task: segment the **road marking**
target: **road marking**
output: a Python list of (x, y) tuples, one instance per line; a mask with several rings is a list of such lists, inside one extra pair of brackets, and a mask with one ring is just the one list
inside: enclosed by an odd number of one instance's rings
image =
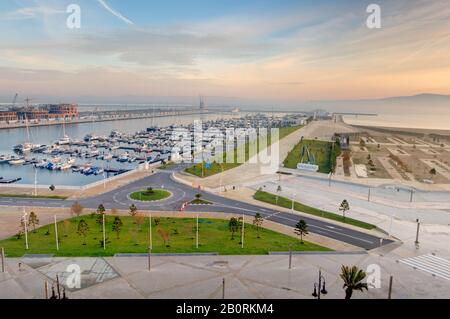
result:
[[(315, 228), (326, 231), (326, 232), (331, 233), (339, 234), (339, 235), (347, 237), (363, 242), (371, 244), (374, 244), (374, 241), (367, 240), (362, 238), (346, 234), (345, 233), (336, 231), (322, 227), (314, 225), (309, 225), (309, 227)], [(299, 221), (284, 216), (278, 215), (277, 218), (279, 218), (287, 220), (294, 222), (298, 222)], [(251, 212), (256, 212), (258, 211), (241, 208), (239, 209), (241, 210), (245, 210)], [(234, 208), (234, 207), (226, 205), (223, 205), (223, 207)]]
[[(314, 225), (309, 225), (309, 227), (311, 227), (319, 229), (338, 234), (344, 236), (354, 239), (364, 242), (372, 244), (375, 242), (367, 240), (354, 236), (343, 233), (336, 231), (324, 228), (325, 227), (322, 227)], [(297, 221), (283, 216), (279, 216), (277, 217), (295, 222)]]
[(431, 254), (424, 255), (410, 258), (408, 258), (399, 260), (399, 262), (420, 270), (445, 279), (450, 281), (450, 261), (440, 257), (435, 256)]

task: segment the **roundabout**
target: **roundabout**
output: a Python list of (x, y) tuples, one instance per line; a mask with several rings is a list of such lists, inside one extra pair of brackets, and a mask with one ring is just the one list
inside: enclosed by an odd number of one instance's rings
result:
[(155, 202), (164, 200), (169, 198), (173, 195), (170, 191), (163, 189), (158, 189), (148, 188), (150, 189), (141, 190), (133, 192), (129, 194), (129, 198), (134, 201), (145, 202)]

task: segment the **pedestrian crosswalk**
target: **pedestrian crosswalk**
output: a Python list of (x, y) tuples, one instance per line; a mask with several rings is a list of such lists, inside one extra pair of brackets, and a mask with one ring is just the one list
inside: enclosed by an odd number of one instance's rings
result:
[(430, 254), (409, 258), (398, 260), (402, 263), (410, 266), (414, 268), (431, 274), (435, 276), (443, 278), (450, 281), (450, 261), (446, 259)]

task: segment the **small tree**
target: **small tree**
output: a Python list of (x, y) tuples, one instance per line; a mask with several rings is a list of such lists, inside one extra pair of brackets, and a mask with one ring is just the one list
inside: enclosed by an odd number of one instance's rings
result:
[(161, 220), (160, 219), (159, 217), (155, 217), (154, 219), (153, 217), (153, 221), (156, 227), (157, 226), (159, 225)]
[(17, 239), (21, 239), (24, 234), (25, 234), (25, 222), (23, 218), (21, 218), (20, 221), (18, 232), (17, 231), (16, 237)]
[(71, 224), (71, 222), (67, 219), (63, 221), (63, 225), (64, 235), (62, 236), (67, 237), (68, 237), (69, 232)]
[(350, 210), (350, 207), (348, 201), (344, 199), (339, 208), (339, 210), (343, 212), (343, 215), (344, 221), (345, 223), (346, 213), (346, 212)]
[(80, 220), (78, 224), (77, 230), (77, 234), (83, 237), (83, 245), (86, 245), (86, 238), (89, 233), (89, 227), (87, 223), (83, 220)]
[(164, 230), (165, 229), (160, 228), (159, 227), (158, 232), (161, 236), (163, 240), (164, 244), (166, 247), (170, 247), (170, 237), (169, 233)]
[(140, 233), (141, 231), (142, 226), (145, 222), (145, 215), (141, 213), (139, 213), (134, 216), (135, 225), (136, 223), (137, 227), (137, 229)]
[(238, 231), (239, 227), (239, 222), (237, 218), (233, 217), (232, 217), (229, 222), (229, 229), (232, 234), (231, 239), (232, 240), (234, 240), (234, 234)]
[(112, 231), (115, 232), (116, 232), (117, 239), (120, 239), (120, 233), (122, 229), (123, 223), (120, 218), (121, 217), (116, 216), (112, 225)]
[(261, 215), (260, 213), (256, 213), (255, 218), (254, 216), (253, 224), (256, 228), (257, 232), (257, 238), (260, 238), (260, 232), (259, 232), (264, 220)]
[(203, 194), (197, 193), (195, 196), (196, 199), (199, 200), (201, 199), (202, 195)]
[(434, 168), (432, 168), (429, 172), (431, 176), (431, 178), (432, 178), (437, 175), (437, 170)]
[(133, 203), (129, 208), (129, 215), (133, 217), (137, 214), (137, 210), (138, 210), (136, 206)]
[(76, 216), (79, 217), (82, 213), (84, 208), (77, 200), (71, 207), (71, 214)]
[(295, 230), (294, 230), (296, 234), (300, 236), (301, 245), (302, 243), (303, 245), (303, 236), (307, 235), (309, 233), (308, 231), (308, 227), (307, 223), (303, 220), (300, 220), (296, 225)]
[(100, 204), (97, 209), (97, 214), (104, 214), (106, 210), (103, 204)]
[(354, 290), (363, 291), (364, 289), (368, 290), (368, 284), (362, 281), (366, 278), (366, 274), (364, 271), (359, 269), (355, 266), (351, 267), (342, 265), (340, 277), (344, 282), (343, 288), (345, 289), (345, 299), (351, 299)]
[(37, 216), (34, 212), (30, 212), (30, 213), (28, 221), (28, 226), (32, 226), (33, 228), (33, 233), (36, 233), (36, 225), (39, 225), (39, 220)]
[(364, 140), (361, 138), (359, 143), (361, 148), (364, 148), (366, 144)]

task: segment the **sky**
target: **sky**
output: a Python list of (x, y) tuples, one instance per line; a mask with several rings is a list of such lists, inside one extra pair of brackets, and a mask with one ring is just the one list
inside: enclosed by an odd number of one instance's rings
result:
[[(218, 103), (262, 103), (292, 104), (314, 100), (369, 99), (425, 93), (450, 94), (450, 5), (447, 0), (343, 0), (339, 1), (323, 0), (164, 0), (1, 0), (0, 6), (0, 97), (2, 101), (10, 101), (16, 92), (23, 98), (32, 97), (38, 100), (82, 102), (138, 102), (171, 100), (191, 100), (201, 94)], [(381, 29), (367, 28), (367, 5), (377, 3), (381, 9)], [(81, 29), (67, 28), (67, 6), (75, 4), (81, 8)]]

